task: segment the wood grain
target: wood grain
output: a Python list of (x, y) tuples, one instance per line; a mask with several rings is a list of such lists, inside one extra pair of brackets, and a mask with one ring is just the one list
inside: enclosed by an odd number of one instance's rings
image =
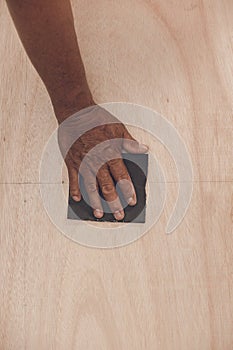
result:
[[(150, 140), (150, 147), (159, 159), (166, 174), (167, 195), (166, 206), (158, 223), (141, 239), (123, 248), (108, 250), (86, 248), (74, 243), (61, 234), (49, 219), (43, 207), (39, 191), (39, 167), (42, 151), (56, 123), (48, 96), (20, 43), (4, 1), (0, 1), (0, 81), (0, 140), (1, 144), (0, 191), (1, 252), (0, 257), (0, 349), (9, 350), (86, 349), (130, 349), (231, 350), (233, 345), (233, 239), (233, 125), (232, 121), (233, 61), (232, 41), (233, 3), (229, 0), (179, 1), (143, 0), (131, 1), (73, 1), (76, 28), (90, 86), (98, 102), (124, 101), (137, 103), (158, 111), (174, 124), (184, 139), (192, 158), (194, 170), (194, 190), (191, 205), (183, 221), (174, 234), (166, 237), (164, 229), (174, 203), (178, 184), (174, 166), (164, 147), (158, 142)], [(143, 133), (132, 128), (134, 135), (143, 140)]]

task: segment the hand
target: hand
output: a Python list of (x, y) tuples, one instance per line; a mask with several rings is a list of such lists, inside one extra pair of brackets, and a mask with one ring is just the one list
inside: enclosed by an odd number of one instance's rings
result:
[(59, 127), (59, 145), (67, 166), (69, 179), (70, 194), (75, 201), (81, 201), (81, 195), (79, 186), (78, 171), (83, 177), (85, 186), (95, 218), (100, 218), (104, 215), (99, 195), (98, 194), (98, 188), (100, 187), (105, 200), (107, 201), (111, 211), (117, 220), (122, 220), (124, 216), (124, 212), (114, 184), (113, 179), (117, 182), (128, 204), (134, 206), (137, 201), (135, 190), (129, 174), (121, 156), (122, 149), (132, 153), (144, 153), (148, 151), (147, 145), (140, 144), (134, 139), (123, 124), (119, 120), (104, 109), (97, 105), (94, 105), (75, 114), (65, 120)]

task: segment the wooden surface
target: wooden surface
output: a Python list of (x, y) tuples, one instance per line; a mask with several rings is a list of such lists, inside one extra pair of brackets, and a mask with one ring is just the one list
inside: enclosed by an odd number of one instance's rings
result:
[(50, 221), (43, 207), (39, 191), (39, 164), (43, 148), (56, 125), (50, 102), (44, 88), (21, 46), (4, 1), (0, 1), (0, 102), (1, 106), (0, 151), (1, 162), (0, 173), (0, 220), (1, 224), (0, 287), (1, 316), (0, 321), (0, 350), (94, 349), (199, 350), (231, 350), (233, 346), (233, 247), (232, 239), (233, 205), (233, 101), (232, 97), (233, 85), (233, 2), (229, 0), (179, 1), (146, 0), (140, 1), (79, 0), (73, 2), (76, 27), (91, 89), (98, 102), (127, 101), (147, 106), (161, 113), (175, 125), (187, 145), (193, 161), (194, 173), (194, 189), (192, 202), (187, 214), (176, 232), (170, 236), (164, 235), (164, 228), (174, 202), (178, 184), (176, 174), (167, 155), (159, 144), (157, 151), (166, 174), (168, 193), (164, 211), (158, 223), (142, 238), (127, 247), (110, 250), (86, 248), (74, 243), (62, 235)]

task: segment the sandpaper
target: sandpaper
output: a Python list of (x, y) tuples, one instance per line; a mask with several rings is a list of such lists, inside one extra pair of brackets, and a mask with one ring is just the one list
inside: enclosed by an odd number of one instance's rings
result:
[[(124, 198), (124, 197), (118, 186), (116, 189), (119, 197), (124, 208), (125, 216), (122, 220), (116, 220), (113, 215), (114, 214), (107, 212), (110, 211), (107, 203), (102, 201), (102, 208), (103, 206), (104, 216), (100, 219), (96, 218), (93, 214), (93, 210), (86, 202), (83, 198), (78, 202), (74, 201), (69, 194), (68, 207), (68, 212), (67, 219), (80, 220), (117, 222), (126, 222), (145, 223), (146, 209), (146, 189), (145, 189), (147, 177), (148, 169), (148, 154), (142, 154), (122, 153), (122, 157), (134, 185), (137, 197), (137, 202), (135, 206), (129, 206)], [(83, 193), (87, 195), (84, 184), (82, 176), (80, 174), (79, 179), (79, 185)], [(103, 196), (100, 189), (99, 193), (102, 200)]]

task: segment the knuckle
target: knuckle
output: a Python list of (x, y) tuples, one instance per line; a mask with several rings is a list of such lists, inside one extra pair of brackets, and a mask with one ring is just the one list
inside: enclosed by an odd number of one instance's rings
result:
[(121, 163), (120, 159), (118, 154), (115, 154), (113, 158), (108, 161), (109, 166), (119, 168), (122, 166)]
[(87, 183), (85, 186), (88, 192), (92, 192), (92, 193), (97, 191), (96, 183)]
[(117, 200), (116, 201), (110, 204), (110, 208), (113, 213), (117, 211), (121, 211), (122, 209), (121, 203)]
[(103, 194), (105, 195), (112, 194), (114, 191), (114, 186), (111, 184), (103, 184), (101, 188)]
[(115, 170), (115, 174), (118, 181), (121, 180), (126, 180), (131, 181), (131, 179), (127, 170), (125, 166), (121, 163)]
[(73, 191), (79, 191), (79, 189), (78, 185), (74, 184), (71, 182), (70, 183), (70, 190)]
[(79, 195), (79, 191), (76, 189), (70, 189), (71, 196), (72, 195)]
[(119, 181), (123, 180), (127, 180), (128, 183), (130, 180), (128, 175), (125, 171), (121, 171), (117, 173), (117, 180)]

